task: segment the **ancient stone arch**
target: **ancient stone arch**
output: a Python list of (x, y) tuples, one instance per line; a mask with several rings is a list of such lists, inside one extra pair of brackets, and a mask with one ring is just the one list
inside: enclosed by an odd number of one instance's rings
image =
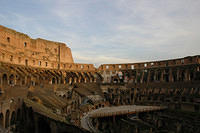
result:
[(173, 70), (172, 71), (172, 76), (173, 82), (176, 82), (177, 80), (177, 70), (175, 69)]
[(179, 72), (179, 81), (184, 81), (185, 79), (185, 70), (183, 69), (182, 68)]
[(57, 84), (57, 81), (55, 77), (53, 77), (52, 80), (52, 84)]
[(71, 84), (70, 79), (70, 74), (71, 73), (67, 72), (65, 74), (64, 81), (65, 79), (65, 84), (69, 84), (67, 83)]
[(99, 82), (103, 81), (103, 77), (98, 73), (96, 72), (92, 75), (94, 75), (94, 82)]
[(71, 72), (71, 74), (73, 78), (72, 80), (74, 81), (71, 83), (76, 83), (78, 79), (78, 77), (76, 73), (75, 72)]
[(162, 76), (164, 76), (164, 80), (165, 82), (169, 82), (169, 69), (165, 69), (164, 71), (164, 75)]
[(69, 84), (71, 84), (75, 82), (76, 75), (72, 72), (68, 72), (69, 82)]
[(4, 127), (4, 117), (3, 113), (0, 113), (0, 126), (3, 127)]
[(152, 69), (150, 72), (150, 82), (154, 82), (154, 79), (155, 73)]
[(11, 74), (9, 77), (9, 85), (15, 85), (15, 78), (14, 74)]
[(21, 85), (21, 79), (20, 75), (16, 75), (15, 79), (16, 77), (16, 85)]
[(7, 85), (8, 83), (8, 79), (7, 74), (3, 74), (2, 77), (2, 83), (3, 85)]
[(86, 82), (91, 82), (91, 78), (88, 72), (84, 72), (84, 74), (86, 78)]
[(87, 72), (87, 74), (88, 74), (90, 78), (90, 82), (94, 82), (94, 77), (92, 73), (91, 72)]
[(10, 110), (8, 110), (6, 111), (5, 120), (5, 128), (7, 128), (11, 125), (9, 125), (10, 123), (9, 119), (10, 121)]
[(20, 121), (21, 117), (21, 109), (19, 109), (21, 108), (17, 109), (16, 117), (16, 121)]
[(78, 83), (80, 83), (84, 82), (84, 79), (82, 74), (80, 73), (82, 72), (76, 72), (76, 74), (78, 78)]
[(10, 125), (14, 125), (15, 124), (16, 116), (15, 111), (13, 111), (11, 115), (10, 124)]

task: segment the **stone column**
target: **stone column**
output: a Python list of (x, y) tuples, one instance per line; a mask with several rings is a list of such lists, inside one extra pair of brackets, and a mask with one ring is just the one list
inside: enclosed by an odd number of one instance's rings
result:
[(77, 78), (74, 78), (74, 83), (78, 82), (77, 81)]
[[(3, 114), (2, 123), (1, 127), (2, 126), (4, 129), (5, 127), (5, 119), (6, 115)], [(2, 108), (2, 104), (1, 102), (1, 106)]]
[(173, 78), (172, 69), (169, 69), (169, 82), (173, 82)]
[(66, 80), (64, 76), (63, 80), (63, 84), (66, 84)]
[(156, 80), (157, 72), (158, 71), (154, 70), (154, 83)]
[(56, 84), (61, 84), (61, 80), (62, 79), (58, 78), (58, 83)]
[(16, 75), (14, 75), (14, 85), (18, 84), (17, 83)]
[(150, 81), (150, 78), (151, 72), (149, 71), (146, 73), (148, 74), (147, 77), (147, 83), (151, 82)]
[(140, 83), (143, 83), (144, 79), (144, 72), (143, 70), (142, 75), (140, 81)]
[(163, 82), (164, 80), (164, 70), (161, 70), (161, 74), (160, 81)]
[(7, 78), (7, 85), (10, 85), (10, 74)]
[(136, 69), (135, 81), (135, 83), (137, 83), (138, 71)]
[(178, 68), (177, 70), (177, 81), (179, 81), (180, 74), (180, 70)]
[(187, 68), (185, 71), (185, 81), (190, 81), (190, 77), (189, 70)]
[(24, 81), (25, 81), (25, 85), (27, 85), (27, 76), (25, 76)]
[(69, 84), (73, 83), (72, 82), (72, 78), (70, 76), (69, 80)]

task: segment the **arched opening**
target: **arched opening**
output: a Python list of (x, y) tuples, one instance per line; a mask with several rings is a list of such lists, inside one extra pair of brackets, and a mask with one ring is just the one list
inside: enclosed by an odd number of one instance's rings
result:
[(160, 81), (161, 77), (161, 72), (160, 69), (157, 73), (156, 80), (159, 81)]
[(169, 75), (168, 74), (164, 74), (164, 80), (165, 82), (169, 82)]
[(150, 82), (153, 82), (154, 80), (154, 72), (152, 70), (150, 73)]
[(77, 81), (77, 77), (74, 77), (73, 79), (73, 83), (76, 83)]
[(119, 79), (118, 75), (113, 76), (111, 78), (111, 82), (115, 83), (119, 83)]
[(103, 81), (103, 77), (98, 73), (97, 72), (93, 75), (94, 77), (94, 82), (102, 82)]
[(10, 125), (14, 125), (15, 124), (16, 116), (15, 111), (13, 111), (11, 115), (10, 124)]
[(52, 80), (52, 84), (56, 84), (56, 80), (53, 76)]
[(165, 82), (169, 82), (169, 70), (167, 69), (166, 68), (164, 76), (164, 80)]
[(65, 82), (66, 84), (70, 82), (69, 81), (68, 77), (65, 77)]
[(195, 80), (200, 80), (200, 72), (196, 72), (195, 75)]
[(24, 47), (27, 47), (27, 43), (25, 41), (24, 43)]
[(0, 87), (0, 96), (4, 93), (3, 89)]
[(25, 66), (28, 66), (28, 60), (26, 58), (25, 62)]
[(177, 71), (172, 71), (173, 82), (176, 82), (177, 80)]
[(10, 43), (10, 37), (7, 37), (7, 42)]
[(192, 82), (194, 78), (194, 76), (193, 71), (191, 69), (189, 77)]
[(148, 78), (148, 73), (145, 69), (144, 71), (143, 82), (146, 83)]
[(138, 72), (137, 75), (137, 83), (140, 83), (141, 78), (142, 74), (142, 72)]
[(81, 78), (79, 76), (78, 81), (78, 83), (81, 83)]
[(71, 84), (75, 83), (74, 82), (74, 78), (71, 78)]
[(45, 119), (40, 117), (38, 120), (38, 132), (41, 133), (51, 133), (51, 131), (50, 126), (46, 120), (43, 120)]
[(4, 125), (3, 126), (4, 121), (4, 117), (2, 112), (0, 115), (0, 126), (3, 127)]
[(59, 79), (60, 78), (56, 77), (56, 82), (55, 80), (56, 84), (59, 84)]
[(88, 73), (84, 73), (84, 74), (86, 77), (85, 81), (88, 82), (90, 82), (90, 80), (91, 82), (90, 77)]
[(2, 81), (3, 81), (3, 85), (7, 85), (8, 81), (7, 80), (7, 74), (3, 74)]
[(46, 77), (40, 76), (38, 77), (39, 81), (38, 79), (38, 84), (41, 85), (44, 83), (44, 78)]
[(8, 128), (9, 126), (10, 121), (9, 123), (10, 111), (8, 110), (6, 111), (5, 122), (5, 128)]
[(21, 79), (19, 75), (16, 75), (15, 79), (16, 77), (16, 85), (21, 85)]
[(185, 79), (185, 73), (184, 69), (181, 73), (181, 81), (184, 81)]
[(21, 110), (19, 108), (17, 111), (16, 121), (20, 121), (21, 119)]
[(12, 86), (14, 86), (15, 82), (14, 79), (14, 75), (12, 73), (9, 77), (9, 84)]

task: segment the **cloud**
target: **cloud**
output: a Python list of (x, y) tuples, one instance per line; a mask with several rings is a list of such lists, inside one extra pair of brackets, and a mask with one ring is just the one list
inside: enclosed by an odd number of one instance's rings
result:
[(88, 62), (93, 64), (98, 67), (99, 65), (104, 63), (105, 64), (116, 64), (125, 63), (129, 63), (139, 61), (137, 60), (133, 60), (124, 58), (110, 57), (111, 56), (98, 55), (94, 57), (95, 56), (88, 56), (82, 55), (82, 54), (78, 52), (74, 52), (73, 56), (77, 58), (74, 59), (76, 59), (75, 61), (82, 63)]
[[(50, 0), (41, 0), (37, 1), (30, 1), (34, 6), (32, 7), (28, 5), (22, 6), (25, 1), (17, 3), (26, 9), (20, 8), (20, 9), (12, 5), (12, 10), (5, 6), (9, 3), (0, 6), (3, 12), (0, 15), (0, 23), (4, 25), (28, 34), (32, 37), (35, 38), (41, 37), (47, 39), (66, 43), (72, 50), (72, 54), (77, 62), (93, 63), (97, 64), (104, 63), (116, 63), (142, 61), (167, 59), (199, 54), (200, 45), (199, 44), (200, 40), (199, 35), (200, 25), (199, 27), (200, 19), (200, 1), (192, 0), (167, 0), (163, 1), (151, 0), (109, 0), (98, 0), (94, 1), (86, 0), (83, 1), (79, 0), (60, 0), (56, 1)], [(31, 8), (38, 9), (34, 12), (27, 9)], [(12, 12), (14, 8), (16, 12)]]

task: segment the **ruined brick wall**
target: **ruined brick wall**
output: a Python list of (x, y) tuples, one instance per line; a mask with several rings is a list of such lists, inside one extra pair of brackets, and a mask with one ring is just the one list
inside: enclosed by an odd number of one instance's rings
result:
[[(0, 61), (5, 62), (22, 65), (26, 65), (36, 67), (54, 68), (58, 68), (58, 64), (73, 63), (74, 63), (71, 52), (70, 48), (69, 48), (63, 43), (55, 42), (42, 39), (38, 38), (39, 39), (32, 39), (28, 36), (26, 34), (20, 33), (11, 29), (1, 26), (0, 27)], [(62, 65), (61, 68), (63, 67)]]
[[(176, 78), (180, 78), (182, 76), (187, 80), (191, 80), (191, 76), (192, 77), (194, 78), (195, 74), (194, 73), (198, 73), (200, 70), (200, 55), (195, 55), (197, 56), (190, 56), (182, 58), (169, 60), (156, 61), (148, 62), (135, 63), (117, 64), (102, 64), (98, 69), (104, 79), (103, 83), (110, 83), (113, 77), (117, 76), (116, 75), (120, 78), (125, 78), (124, 81), (128, 82), (126, 78), (128, 74), (129, 75), (129, 81), (132, 79), (130, 79), (131, 77), (134, 81), (130, 81), (133, 82), (136, 80), (136, 78), (144, 79), (145, 75), (147, 75), (147, 81), (148, 83), (152, 76), (152, 79), (156, 79), (156, 76), (160, 77), (162, 81), (163, 80), (165, 75), (169, 81), (174, 81), (173, 77), (173, 73), (177, 73), (174, 75), (177, 75)], [(137, 81), (134, 83), (138, 83), (138, 81)], [(144, 81), (139, 81), (140, 82), (144, 83), (142, 82)], [(192, 72), (193, 74), (191, 75)], [(181, 76), (179, 75), (182, 74)]]
[(134, 69), (145, 69), (159, 67), (163, 67), (178, 66), (182, 65), (182, 66), (186, 65), (195, 64), (200, 64), (200, 55), (196, 55), (198, 56), (190, 56), (182, 58), (169, 60), (157, 61), (148, 62), (132, 63), (116, 64), (103, 64), (97, 69), (101, 71), (107, 71), (105, 70), (111, 71), (115, 71), (131, 69), (133, 70)]

